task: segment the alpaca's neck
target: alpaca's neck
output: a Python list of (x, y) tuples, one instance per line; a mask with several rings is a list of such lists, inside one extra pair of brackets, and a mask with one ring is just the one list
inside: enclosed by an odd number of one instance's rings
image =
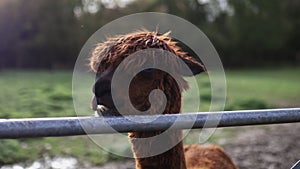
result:
[[(139, 132), (129, 133), (129, 137), (132, 144), (133, 151), (136, 161), (136, 168), (139, 169), (186, 169), (183, 145), (182, 141), (182, 131), (171, 130), (169, 131)], [(180, 113), (181, 109), (181, 94), (178, 88), (175, 86), (167, 88), (169, 91), (165, 90), (164, 93), (166, 94), (168, 101), (166, 105), (166, 108), (163, 114), (175, 114)], [(161, 135), (157, 138), (152, 136), (156, 136)], [(140, 157), (148, 156), (145, 158), (140, 158)], [(138, 138), (147, 138), (147, 140), (143, 139)], [(165, 148), (168, 147), (168, 149)]]
[[(155, 138), (151, 139), (150, 137), (147, 141), (140, 141), (136, 138), (145, 138), (157, 135), (162, 133), (160, 132), (142, 132), (128, 133), (132, 144), (132, 147), (136, 161), (136, 169), (186, 169), (185, 159), (184, 155), (183, 144), (181, 140), (182, 136), (181, 131), (168, 131), (163, 137), (159, 139)], [(173, 144), (174, 147), (168, 150), (165, 148)], [(152, 156), (152, 153), (158, 154), (156, 153), (160, 151), (164, 153)], [(138, 158), (142, 156), (144, 157), (148, 155), (150, 157), (143, 158)]]
[[(186, 169), (186, 165), (185, 161), (183, 145), (182, 140), (182, 131), (174, 130), (166, 131), (140, 132), (129, 133), (129, 137), (132, 144), (132, 148), (136, 162), (136, 168), (139, 169)], [(163, 80), (157, 88), (163, 91), (165, 95), (167, 100), (163, 114), (176, 114), (180, 113), (181, 109), (181, 89), (186, 89), (188, 85), (183, 79), (179, 85), (171, 76), (166, 76)], [(149, 99), (148, 98), (141, 97), (136, 99), (140, 100)], [(152, 114), (162, 114), (158, 111)], [(141, 105), (141, 107), (147, 107), (147, 105)]]

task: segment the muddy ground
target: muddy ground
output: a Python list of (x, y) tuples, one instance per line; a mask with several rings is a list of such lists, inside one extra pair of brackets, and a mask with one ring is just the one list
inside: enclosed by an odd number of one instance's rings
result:
[[(231, 128), (226, 130), (231, 130), (236, 133), (233, 137), (225, 140), (224, 148), (232, 157), (240, 169), (290, 169), (300, 158), (300, 123), (295, 123), (291, 124), (282, 124), (276, 125), (258, 126)], [(127, 160), (125, 161), (108, 163), (100, 167), (96, 167), (91, 169), (134, 169), (134, 160)]]

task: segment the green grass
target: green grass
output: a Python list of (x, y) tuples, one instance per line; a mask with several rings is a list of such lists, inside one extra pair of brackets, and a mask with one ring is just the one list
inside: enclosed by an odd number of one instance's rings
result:
[[(73, 106), (71, 91), (72, 87), (72, 71), (5, 71), (0, 71), (0, 86), (1, 90), (0, 101), (0, 118), (16, 118), (39, 117), (51, 117), (76, 116)], [(294, 107), (300, 106), (300, 68), (277, 68), (275, 69), (253, 70), (230, 70), (226, 71), (227, 85), (227, 95), (226, 110), (267, 108)], [(26, 139), (6, 140), (0, 140), (0, 165), (25, 161), (29, 162), (41, 157), (45, 154), (52, 156), (72, 156), (78, 158), (80, 163), (86, 161), (95, 164), (99, 164), (111, 160), (119, 159), (119, 157), (110, 154), (102, 150), (85, 136), (75, 136), (73, 137), (49, 138)], [(188, 92), (196, 94), (191, 96), (187, 93), (184, 98), (185, 111), (196, 111), (194, 99), (200, 95), (201, 101), (200, 111), (209, 111), (211, 95), (210, 84), (207, 74), (197, 76), (197, 80), (199, 84), (200, 94), (198, 95), (193, 86)], [(211, 138), (212, 142), (228, 134), (220, 133)], [(198, 139), (196, 133), (195, 138), (191, 137), (187, 142), (193, 142)]]
[[(225, 110), (251, 109), (278, 108), (291, 107), (300, 107), (300, 68), (293, 67), (295, 68), (262, 69), (258, 70), (229, 70), (225, 71), (226, 75), (227, 87), (226, 103)], [(201, 105), (200, 107), (200, 111), (209, 111), (210, 104), (211, 98), (211, 86), (209, 81), (208, 74), (199, 74), (197, 78), (200, 91), (200, 101)], [(195, 95), (191, 96), (189, 94), (184, 96), (184, 103), (187, 107), (186, 112), (197, 110), (189, 101), (196, 100)], [(192, 88), (187, 92), (192, 93), (196, 93), (197, 88)]]
[[(57, 72), (49, 72), (27, 71), (23, 72), (19, 71), (6, 71), (4, 72), (0, 72), (0, 85), (1, 89), (0, 102), (0, 118), (19, 118), (42, 117), (54, 117), (77, 116), (74, 111), (71, 91), (72, 89), (72, 72), (65, 72), (61, 71)], [(103, 151), (96, 145), (92, 143), (88, 137), (84, 136), (75, 136), (77, 137), (46, 138), (7, 140), (0, 140), (0, 164), (7, 164), (22, 161), (27, 161), (29, 162), (41, 157), (45, 154), (52, 156), (72, 156), (80, 159), (79, 162), (83, 161), (87, 161), (95, 164), (99, 164), (111, 159), (116, 159), (116, 157)]]
[(243, 99), (252, 98), (263, 100), (270, 104), (274, 105), (276, 107), (295, 107), (300, 106), (300, 67), (296, 68), (281, 68), (261, 70), (244, 70), (228, 71), (227, 75), (228, 95), (228, 102), (231, 103), (235, 100)]
[(40, 117), (70, 116), (74, 116), (75, 114), (73, 107), (71, 91), (71, 81), (72, 76), (71, 72), (21, 72), (10, 71), (6, 72), (0, 72), (0, 85), (1, 89), (0, 102), (0, 118), (17, 118)]

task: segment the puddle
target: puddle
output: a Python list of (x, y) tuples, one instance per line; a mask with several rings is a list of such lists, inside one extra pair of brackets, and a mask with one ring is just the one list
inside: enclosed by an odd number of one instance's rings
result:
[(48, 157), (44, 157), (44, 159), (41, 159), (34, 162), (30, 165), (21, 164), (5, 165), (0, 168), (1, 169), (77, 169), (78, 167), (78, 162), (76, 158), (70, 157), (56, 157), (52, 159)]

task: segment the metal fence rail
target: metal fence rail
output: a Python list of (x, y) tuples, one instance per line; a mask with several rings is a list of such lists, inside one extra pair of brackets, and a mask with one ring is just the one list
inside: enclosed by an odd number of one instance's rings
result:
[[(38, 118), (16, 119), (0, 119), (0, 138), (4, 139), (11, 138), (45, 137), (54, 136), (66, 136), (92, 134), (99, 134), (119, 132), (147, 131), (162, 130), (168, 129), (172, 124), (175, 129), (185, 129), (190, 128), (192, 123), (192, 128), (228, 127), (236, 126), (255, 125), (270, 124), (287, 123), (300, 122), (300, 108), (290, 108), (288, 109), (277, 109), (255, 110), (237, 111), (211, 112), (192, 113), (182, 114), (154, 115), (149, 115), (131, 116), (132, 121), (125, 117), (108, 117), (104, 118), (88, 117), (80, 117), (50, 118)], [(209, 122), (205, 124), (209, 116), (211, 121), (220, 120), (217, 126), (214, 124), (209, 126)], [(153, 117), (157, 120), (145, 123), (148, 119)], [(177, 123), (173, 124), (175, 120)], [(141, 123), (133, 122), (137, 121)]]

